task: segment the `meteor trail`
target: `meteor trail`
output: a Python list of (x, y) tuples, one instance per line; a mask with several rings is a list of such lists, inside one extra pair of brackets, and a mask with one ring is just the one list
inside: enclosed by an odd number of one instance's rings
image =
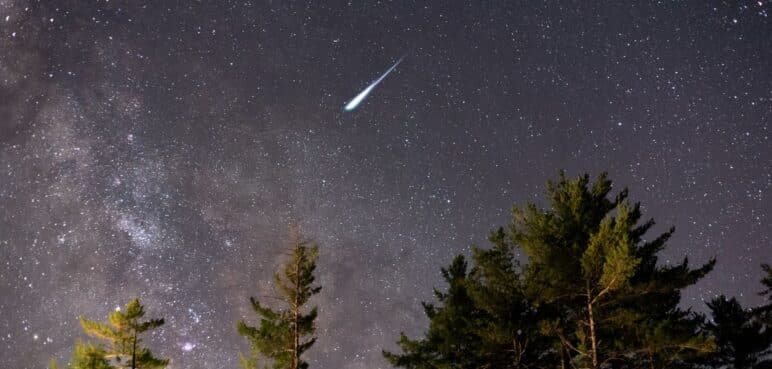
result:
[(379, 78), (373, 82), (365, 89), (361, 92), (344, 106), (344, 111), (351, 111), (355, 110), (358, 106), (370, 93), (389, 73), (393, 71), (397, 66), (404, 59), (404, 55), (395, 63)]

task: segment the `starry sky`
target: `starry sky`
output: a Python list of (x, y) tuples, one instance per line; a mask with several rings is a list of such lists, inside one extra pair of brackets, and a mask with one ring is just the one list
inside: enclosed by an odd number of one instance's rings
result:
[[(677, 231), (661, 260), (676, 262), (686, 255), (697, 264), (717, 256), (715, 272), (684, 294), (684, 305), (704, 310), (703, 300), (719, 294), (737, 295), (744, 304), (760, 304), (760, 262), (772, 262), (772, 131), (772, 31), (768, 1), (695, 1), (629, 2), (607, 1), (372, 2), (220, 1), (44, 1), (0, 0), (0, 368), (42, 368), (50, 358), (66, 359), (80, 334), (77, 315), (98, 319), (138, 295), (151, 316), (167, 320), (147, 341), (158, 355), (171, 358), (173, 369), (235, 368), (237, 353), (247, 347), (233, 326), (239, 318), (253, 319), (247, 297), (270, 294), (270, 277), (280, 263), (290, 224), (297, 224), (320, 244), (318, 342), (306, 355), (313, 368), (388, 368), (380, 350), (393, 349), (400, 330), (415, 337), (427, 326), (419, 302), (432, 299), (431, 288), (441, 285), (439, 268), (475, 244), (483, 245), (490, 229), (509, 223), (511, 205), (543, 200), (544, 183), (565, 168), (570, 176), (608, 171), (618, 190), (626, 186), (663, 231), (673, 224)], [(403, 56), (403, 61), (354, 112), (344, 112), (342, 106)]]

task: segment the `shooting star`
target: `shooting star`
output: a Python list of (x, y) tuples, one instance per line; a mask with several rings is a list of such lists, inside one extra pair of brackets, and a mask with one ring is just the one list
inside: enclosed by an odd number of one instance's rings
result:
[(395, 63), (379, 78), (373, 82), (365, 89), (356, 96), (351, 100), (344, 106), (344, 111), (350, 112), (356, 109), (359, 105), (372, 91), (375, 87), (399, 65), (404, 58), (404, 55)]

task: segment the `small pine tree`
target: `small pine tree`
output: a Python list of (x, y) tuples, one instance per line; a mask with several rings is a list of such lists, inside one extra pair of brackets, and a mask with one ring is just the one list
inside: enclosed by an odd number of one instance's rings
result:
[(383, 353), (387, 360), (395, 366), (411, 369), (441, 367), (471, 368), (480, 364), (477, 353), (484, 349), (478, 337), (471, 333), (475, 330), (480, 313), (470, 296), (468, 288), (468, 272), (467, 263), (463, 255), (457, 255), (449, 267), (441, 270), (443, 278), (449, 284), (446, 293), (435, 289), (435, 296), (439, 304), (423, 303), (424, 311), (430, 321), (429, 329), (424, 339), (412, 340), (402, 333), (398, 343), (404, 353), (398, 354), (387, 352)]
[(102, 366), (89, 366), (89, 360), (96, 360), (100, 355), (111, 362), (109, 368), (130, 369), (164, 369), (168, 364), (170, 360), (155, 358), (150, 351), (141, 345), (142, 341), (140, 335), (148, 331), (159, 327), (164, 324), (164, 319), (153, 319), (146, 321), (141, 321), (145, 314), (144, 309), (139, 300), (135, 298), (128, 303), (125, 309), (116, 311), (109, 314), (108, 323), (103, 323), (90, 320), (80, 317), (81, 325), (87, 335), (107, 341), (103, 347), (97, 347), (89, 345), (80, 345), (76, 347), (75, 357), (79, 360), (73, 360), (72, 365), (82, 362), (87, 366), (73, 367), (79, 369), (102, 369)]
[(411, 369), (458, 368), (470, 369), (485, 368), (511, 369), (541, 367), (554, 367), (555, 361), (549, 347), (550, 341), (539, 335), (537, 329), (536, 314), (523, 292), (519, 266), (503, 229), (499, 229), (489, 237), (493, 247), (489, 249), (474, 248), (472, 255), (473, 265), (469, 271), (464, 256), (458, 255), (448, 268), (442, 268), (442, 275), (448, 286), (445, 292), (435, 290), (436, 304), (423, 303), (425, 313), (429, 319), (429, 328), (423, 338), (414, 340), (402, 334), (398, 343), (402, 353), (383, 352), (384, 357), (394, 366)]
[(320, 292), (321, 287), (314, 286), (316, 262), (318, 255), (318, 247), (300, 236), (294, 236), (291, 258), (274, 277), (274, 287), (279, 299), (287, 306), (282, 310), (277, 310), (264, 306), (255, 297), (250, 298), (251, 306), (261, 319), (259, 327), (248, 326), (243, 320), (237, 323), (238, 332), (249, 340), (251, 347), (251, 357), (240, 356), (240, 363), (245, 369), (256, 368), (262, 360), (272, 363), (274, 369), (308, 369), (308, 363), (302, 360), (301, 356), (315, 343), (316, 339), (313, 335), (315, 331), (314, 321), (317, 316), (317, 307), (313, 307), (305, 314), (306, 306), (310, 298)]
[(705, 329), (715, 337), (717, 348), (716, 352), (711, 356), (710, 365), (716, 367), (726, 367), (736, 369), (750, 369), (772, 367), (772, 360), (767, 358), (772, 352), (772, 330), (765, 328), (763, 323), (755, 317), (753, 310), (743, 308), (735, 298), (728, 299), (723, 295), (714, 299), (707, 304), (712, 313), (712, 320), (706, 324)]

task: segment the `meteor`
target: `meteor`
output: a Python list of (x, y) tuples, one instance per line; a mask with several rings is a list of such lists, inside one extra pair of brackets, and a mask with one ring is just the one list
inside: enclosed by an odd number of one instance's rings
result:
[(395, 63), (382, 75), (356, 96), (347, 103), (344, 107), (344, 111), (350, 112), (356, 109), (359, 105), (372, 91), (375, 87), (399, 65), (404, 58), (404, 55)]

